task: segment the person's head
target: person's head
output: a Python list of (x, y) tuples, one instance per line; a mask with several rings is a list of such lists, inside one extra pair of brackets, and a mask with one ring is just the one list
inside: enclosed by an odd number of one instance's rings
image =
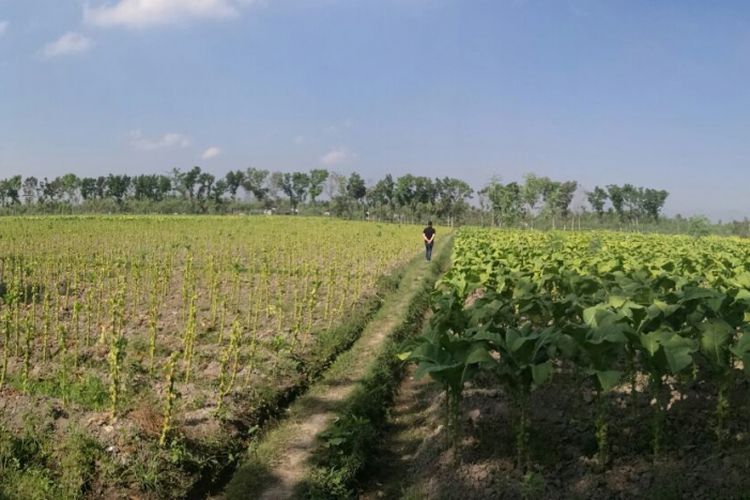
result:
[(428, 221), (427, 225), (431, 227), (432, 225), (432, 221)]

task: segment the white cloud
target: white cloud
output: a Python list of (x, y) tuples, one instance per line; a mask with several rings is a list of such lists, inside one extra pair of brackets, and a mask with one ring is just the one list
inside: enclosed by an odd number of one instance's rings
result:
[(102, 27), (119, 26), (134, 28), (143, 28), (203, 19), (221, 19), (235, 17), (239, 14), (239, 7), (257, 2), (250, 0), (119, 0), (115, 3), (92, 7), (87, 5), (84, 9), (84, 19), (86, 23)]
[(346, 162), (354, 157), (354, 155), (346, 149), (342, 147), (338, 147), (333, 149), (319, 158), (320, 163), (327, 166), (331, 166), (341, 164)]
[(5, 33), (7, 29), (9, 24), (8, 21), (0, 20), (0, 36), (4, 34)]
[(78, 33), (72, 32), (68, 32), (55, 41), (47, 44), (41, 51), (43, 58), (51, 58), (82, 53), (87, 51), (93, 46), (93, 42), (88, 38)]
[(190, 140), (185, 135), (177, 133), (167, 133), (157, 139), (144, 137), (141, 131), (137, 130), (130, 133), (130, 141), (132, 146), (136, 149), (144, 151), (151, 151), (163, 149), (184, 148), (190, 146)]
[(213, 146), (214, 147), (210, 147), (202, 154), (202, 159), (207, 160), (214, 158), (220, 155), (222, 153), (221, 152), (220, 148)]

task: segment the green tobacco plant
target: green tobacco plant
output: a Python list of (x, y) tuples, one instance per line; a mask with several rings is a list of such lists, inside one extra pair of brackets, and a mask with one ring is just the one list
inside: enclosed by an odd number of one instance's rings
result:
[(727, 437), (727, 431), (725, 423), (729, 411), (730, 403), (728, 397), (728, 392), (731, 385), (734, 370), (732, 364), (730, 349), (734, 334), (734, 330), (726, 321), (719, 319), (711, 319), (699, 325), (700, 352), (706, 360), (709, 368), (717, 381), (717, 388), (715, 416), (713, 428), (720, 446), (724, 443)]
[(638, 346), (643, 354), (640, 360), (650, 375), (652, 392), (656, 403), (656, 408), (654, 413), (652, 449), (655, 459), (659, 457), (663, 438), (663, 430), (669, 398), (669, 392), (664, 383), (665, 376), (676, 375), (692, 364), (693, 360), (693, 354), (699, 349), (696, 340), (679, 334), (666, 325), (655, 331), (637, 334), (641, 345)]
[(583, 372), (593, 380), (596, 388), (596, 410), (595, 425), (598, 449), (596, 460), (601, 466), (609, 462), (608, 445), (609, 411), (606, 394), (620, 382), (624, 373), (622, 369), (617, 369), (624, 355), (630, 329), (627, 316), (620, 312), (616, 312), (603, 305), (597, 305), (583, 310), (584, 325), (571, 325), (563, 330), (575, 341), (574, 359), (580, 366), (584, 367)]
[[(473, 359), (484, 369), (494, 374), (511, 396), (516, 410), (516, 442), (517, 462), (519, 467), (525, 467), (529, 464), (528, 446), (531, 417), (530, 412), (530, 397), (532, 392), (550, 378), (553, 372), (553, 360), (559, 353), (560, 330), (555, 326), (544, 326), (547, 322), (546, 311), (550, 311), (547, 299), (541, 296), (534, 297), (534, 288), (527, 283), (513, 289), (511, 297), (504, 291), (487, 290), (464, 310), (468, 323), (466, 333), (474, 344)], [(534, 324), (529, 317), (534, 317), (540, 324)]]
[(464, 384), (477, 373), (480, 363), (491, 361), (486, 342), (473, 339), (467, 335), (466, 329), (468, 325), (467, 317), (463, 309), (463, 302), (456, 293), (448, 293), (439, 297), (434, 306), (434, 314), (425, 334), (415, 340), (413, 349), (400, 355), (401, 359), (417, 362), (416, 379), (428, 374), (444, 387), (446, 394), (448, 428), (455, 443), (460, 432), (459, 423), (460, 405)]
[(490, 369), (505, 387), (512, 399), (516, 410), (516, 457), (518, 467), (526, 468), (529, 462), (528, 448), (531, 419), (530, 404), (531, 393), (550, 378), (553, 372), (553, 359), (557, 351), (558, 331), (553, 327), (539, 330), (527, 323), (519, 327), (500, 328), (489, 326), (478, 331), (472, 339), (476, 342), (487, 342), (487, 353), (483, 354), (485, 367)]

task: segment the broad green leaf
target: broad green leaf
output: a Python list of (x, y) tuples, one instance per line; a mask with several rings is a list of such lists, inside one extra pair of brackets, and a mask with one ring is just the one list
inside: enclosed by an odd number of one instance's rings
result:
[(612, 307), (618, 308), (622, 307), (624, 304), (628, 302), (628, 298), (624, 296), (616, 295), (611, 295), (609, 298), (609, 305), (614, 306)]
[(750, 290), (744, 289), (744, 288), (739, 290), (735, 296), (735, 301), (740, 302), (746, 303), (750, 303)]
[(552, 374), (553, 368), (551, 359), (544, 363), (533, 365), (531, 366), (532, 378), (535, 385), (538, 386), (544, 383)]
[(699, 326), (701, 350), (712, 363), (717, 366), (725, 366), (728, 362), (728, 350), (733, 331), (732, 327), (724, 321), (719, 319), (713, 319)]
[(474, 346), (466, 358), (464, 363), (467, 365), (476, 363), (491, 362), (495, 361), (485, 347), (481, 345), (476, 345), (478, 346)]
[(617, 386), (623, 374), (623, 371), (613, 370), (608, 370), (604, 371), (598, 370), (594, 370), (595, 374), (600, 386), (602, 390), (606, 392)]
[(733, 282), (739, 286), (746, 289), (750, 289), (750, 272), (744, 272), (733, 277)]
[(662, 341), (665, 356), (669, 365), (671, 372), (675, 374), (692, 364), (692, 355), (697, 349), (696, 342), (692, 339), (685, 338), (673, 333), (669, 338)]

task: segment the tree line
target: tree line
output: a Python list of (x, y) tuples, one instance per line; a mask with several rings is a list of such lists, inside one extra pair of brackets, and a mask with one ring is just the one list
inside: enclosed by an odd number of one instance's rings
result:
[(526, 175), (522, 182), (503, 183), (495, 177), (477, 191), (462, 179), (450, 177), (434, 178), (407, 174), (394, 178), (390, 173), (369, 186), (357, 172), (346, 175), (318, 168), (307, 171), (283, 172), (254, 168), (228, 171), (223, 177), (218, 177), (196, 166), (186, 171), (175, 168), (167, 174), (147, 174), (137, 175), (113, 174), (95, 177), (82, 177), (69, 173), (51, 179), (17, 175), (0, 180), (0, 201), (5, 213), (50, 213), (99, 212), (224, 213), (249, 210), (273, 210), (284, 213), (323, 213), (339, 216), (414, 221), (433, 217), (445, 223), (478, 223), (502, 226), (533, 226), (540, 223), (565, 224), (573, 217), (591, 216), (619, 222), (658, 221), (668, 195), (667, 191), (630, 185), (598, 187), (584, 193), (588, 205), (571, 206), (580, 186), (576, 180), (558, 181), (532, 174)]

